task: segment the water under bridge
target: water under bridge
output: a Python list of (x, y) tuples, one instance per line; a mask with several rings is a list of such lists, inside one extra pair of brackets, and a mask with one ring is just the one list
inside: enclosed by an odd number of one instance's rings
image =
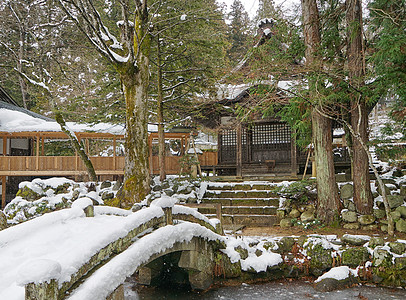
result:
[(89, 198), (82, 198), (74, 202), (72, 208), (54, 212), (12, 227), (0, 232), (0, 299), (108, 299), (120, 292), (122, 283), (138, 270), (140, 283), (149, 284), (161, 278), (165, 256), (176, 256), (177, 268), (182, 269), (193, 289), (206, 289), (211, 285), (216, 251), (225, 247), (220, 224), (208, 219), (193, 209), (184, 206), (163, 204), (142, 209), (134, 213), (110, 207), (94, 206)]

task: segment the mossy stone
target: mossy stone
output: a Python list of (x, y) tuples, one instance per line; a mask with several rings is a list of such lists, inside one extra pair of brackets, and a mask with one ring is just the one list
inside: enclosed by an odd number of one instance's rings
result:
[(395, 195), (388, 195), (387, 197), (389, 205), (391, 209), (396, 208), (402, 205), (403, 205), (405, 196)]
[(342, 185), (340, 189), (340, 193), (341, 199), (349, 199), (353, 197), (354, 192), (353, 185), (349, 183), (347, 184)]
[(0, 231), (7, 228), (8, 227), (6, 215), (0, 210)]
[(241, 259), (243, 260), (247, 258), (248, 258), (248, 250), (244, 248), (243, 248), (240, 246), (239, 246), (235, 248), (235, 251), (240, 254)]
[(393, 253), (400, 255), (404, 253), (406, 249), (406, 245), (405, 243), (397, 242), (390, 242), (389, 245), (390, 248)]
[(373, 211), (373, 215), (378, 219), (380, 219), (386, 217), (386, 213), (385, 210), (381, 209), (374, 209)]
[(283, 228), (290, 227), (294, 224), (292, 224), (292, 219), (288, 218), (285, 218), (281, 220), (280, 223), (280, 227)]
[(344, 229), (351, 230), (356, 230), (360, 228), (360, 224), (356, 222), (354, 223), (345, 223), (343, 226)]
[(396, 211), (391, 211), (391, 213), (390, 213), (394, 222), (398, 221), (401, 217), (401, 213), (399, 211), (395, 210)]
[(39, 199), (43, 196), (39, 194), (32, 190), (26, 186), (25, 186), (21, 189), (19, 189), (16, 195), (17, 196), (19, 196), (28, 201), (34, 201)]
[(289, 214), (289, 217), (293, 218), (297, 218), (302, 214), (298, 211), (300, 210), (294, 209), (293, 208)]
[(374, 267), (391, 267), (392, 265), (392, 255), (387, 251), (379, 247), (378, 247), (374, 249), (372, 256), (372, 262)]
[(357, 221), (357, 214), (353, 211), (345, 210), (341, 212), (342, 219), (343, 221), (349, 223), (353, 223)]
[(396, 208), (396, 212), (397, 210), (401, 215), (402, 218), (406, 218), (406, 206), (400, 206)]
[(292, 251), (292, 248), (295, 243), (295, 239), (292, 237), (283, 237), (277, 242), (278, 248), (275, 252), (280, 253), (288, 253)]
[(352, 235), (344, 234), (341, 239), (344, 243), (349, 244), (355, 246), (359, 246), (363, 245), (371, 239), (363, 236), (356, 235)]
[(369, 225), (374, 223), (375, 221), (375, 217), (372, 215), (360, 215), (362, 216), (358, 216), (358, 222), (362, 225)]
[(109, 181), (103, 181), (100, 186), (100, 189), (103, 189), (111, 187), (112, 183)]
[(395, 226), (397, 231), (404, 233), (406, 232), (406, 220), (402, 219), (399, 219), (395, 224), (397, 225)]
[(370, 241), (369, 242), (369, 246), (370, 248), (374, 248), (378, 246), (383, 246), (385, 243), (383, 238), (379, 237), (371, 237)]
[(342, 253), (342, 264), (353, 268), (363, 265), (369, 260), (369, 253), (366, 247), (355, 247), (354, 248), (350, 248), (346, 250)]
[(309, 245), (305, 248), (307, 252), (308, 256), (310, 256), (310, 272), (315, 276), (319, 276), (324, 272), (332, 267), (333, 264), (332, 251), (331, 249), (325, 249), (321, 244), (317, 244), (309, 243)]
[(314, 211), (310, 210), (308, 210), (304, 211), (301, 215), (300, 218), (302, 222), (311, 222), (315, 220)]

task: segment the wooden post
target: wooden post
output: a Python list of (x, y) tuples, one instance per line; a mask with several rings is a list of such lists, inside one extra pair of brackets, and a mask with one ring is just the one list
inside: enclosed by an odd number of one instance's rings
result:
[(152, 135), (149, 135), (148, 137), (149, 153), (149, 160), (150, 174), (153, 175), (153, 167), (152, 150)]
[(237, 127), (236, 134), (237, 139), (236, 140), (236, 176), (241, 177), (242, 175), (242, 126), (240, 122)]
[(6, 176), (2, 176), (2, 206), (1, 204), (2, 209), (4, 209), (6, 204)]
[(297, 153), (296, 140), (294, 136), (291, 139), (291, 174), (292, 176), (296, 176), (297, 174)]
[(7, 137), (5, 136), (3, 136), (3, 156), (6, 156), (7, 154)]
[(39, 153), (40, 141), (40, 137), (38, 133), (36, 136), (36, 170), (39, 170)]
[(116, 137), (114, 137), (113, 140), (113, 170), (116, 170)]
[(42, 137), (41, 142), (41, 154), (43, 157), (45, 152), (44, 151), (44, 137)]

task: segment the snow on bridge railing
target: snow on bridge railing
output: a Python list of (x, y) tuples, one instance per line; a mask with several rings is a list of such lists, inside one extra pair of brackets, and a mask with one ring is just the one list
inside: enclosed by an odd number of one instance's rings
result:
[[(222, 232), (220, 221), (216, 219), (213, 221), (198, 212), (194, 209), (179, 205), (175, 205), (175, 199), (165, 196), (154, 201), (150, 206), (133, 213), (127, 215), (123, 224), (124, 229), (127, 233), (123, 236), (109, 243), (91, 256), (86, 261), (75, 273), (71, 274), (69, 281), (61, 281), (60, 271), (60, 265), (58, 262), (49, 260), (45, 263), (43, 259), (36, 262), (31, 261), (20, 268), (19, 277), (17, 281), (20, 286), (25, 285), (25, 299), (59, 299), (65, 296), (68, 291), (84, 276), (96, 268), (101, 262), (105, 263), (113, 256), (126, 250), (133, 244), (135, 240), (141, 237), (144, 239), (150, 235), (151, 230), (167, 225), (171, 228), (176, 228), (172, 225), (181, 222), (180, 226), (187, 226), (181, 221), (188, 221), (194, 223), (194, 229), (187, 235), (190, 239), (184, 237), (182, 241), (190, 240), (195, 235), (208, 239), (214, 239), (220, 241)], [(75, 201), (71, 209), (77, 211), (81, 210), (82, 214), (76, 213), (75, 217), (93, 217), (96, 211), (96, 215), (103, 214), (126, 215), (121, 210), (117, 210), (98, 207), (94, 210), (91, 199), (87, 198), (83, 198)], [(165, 233), (170, 235), (171, 231), (169, 230)], [(201, 231), (196, 229), (201, 227)], [(177, 242), (176, 238), (173, 242)]]

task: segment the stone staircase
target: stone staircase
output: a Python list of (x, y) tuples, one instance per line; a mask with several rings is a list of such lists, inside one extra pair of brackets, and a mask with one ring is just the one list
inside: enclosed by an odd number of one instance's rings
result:
[[(279, 198), (275, 191), (275, 186), (269, 183), (259, 182), (261, 183), (251, 182), (244, 182), (240, 183), (209, 183), (201, 203), (210, 204), (220, 203), (222, 206), (222, 224), (226, 225), (245, 226), (249, 227), (272, 226), (277, 222), (276, 211), (279, 205)], [(215, 217), (215, 208), (209, 208), (199, 208), (199, 211), (209, 217)]]

